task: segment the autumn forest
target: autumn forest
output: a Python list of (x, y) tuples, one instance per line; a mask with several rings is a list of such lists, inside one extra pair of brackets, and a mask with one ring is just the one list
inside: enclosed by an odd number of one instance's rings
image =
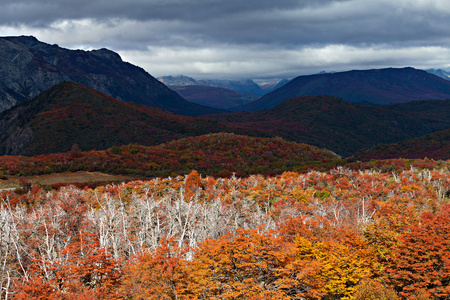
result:
[(1, 276), (0, 280), (2, 297), (10, 299), (447, 299), (450, 292), (450, 207), (449, 202), (450, 176), (447, 162), (427, 160), (409, 164), (396, 160), (397, 170), (386, 171), (338, 166), (327, 171), (286, 172), (273, 176), (256, 175), (222, 178), (203, 175), (194, 170), (187, 175), (99, 186), (94, 188), (67, 186), (54, 189), (37, 184), (24, 186), (22, 190), (2, 192), (0, 218), (2, 229), (0, 239)]

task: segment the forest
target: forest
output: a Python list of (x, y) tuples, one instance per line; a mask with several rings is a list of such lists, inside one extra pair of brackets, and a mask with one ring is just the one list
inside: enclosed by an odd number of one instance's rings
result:
[(90, 188), (86, 187), (65, 186), (52, 189), (35, 184), (15, 191), (2, 191), (0, 198), (0, 223), (2, 228), (0, 239), (0, 298), (13, 299), (330, 299), (449, 299), (450, 291), (450, 172), (446, 161), (417, 160), (414, 164), (404, 160), (396, 160), (377, 167), (375, 162), (357, 163), (333, 167), (323, 171), (284, 172), (276, 175), (212, 176), (193, 170), (189, 174), (156, 178)]

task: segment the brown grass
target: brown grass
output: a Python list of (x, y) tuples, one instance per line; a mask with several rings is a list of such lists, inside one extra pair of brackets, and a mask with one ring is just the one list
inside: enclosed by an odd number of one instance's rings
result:
[[(78, 171), (73, 173), (69, 172), (50, 174), (34, 176), (21, 177), (29, 183), (33, 184), (38, 183), (42, 185), (50, 185), (56, 183), (82, 183), (105, 182), (112, 182), (125, 181), (123, 182), (139, 179), (137, 176), (130, 176), (114, 175), (97, 172)], [(13, 177), (9, 176), (6, 180), (4, 179), (0, 179), (0, 189), (3, 188), (19, 187), (19, 177)]]

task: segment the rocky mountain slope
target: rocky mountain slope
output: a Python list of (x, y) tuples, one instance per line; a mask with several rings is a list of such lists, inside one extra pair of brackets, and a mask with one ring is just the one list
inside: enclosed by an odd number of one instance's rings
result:
[(25, 36), (18, 37), (0, 37), (0, 112), (22, 101), (36, 96), (41, 92), (64, 80), (77, 82), (95, 89), (122, 101), (139, 103), (162, 108), (183, 115), (198, 115), (206, 113), (215, 113), (219, 111), (189, 102), (165, 86), (141, 68), (123, 61), (117, 53), (106, 49), (88, 51), (64, 49), (56, 45), (51, 45), (38, 41), (35, 37)]

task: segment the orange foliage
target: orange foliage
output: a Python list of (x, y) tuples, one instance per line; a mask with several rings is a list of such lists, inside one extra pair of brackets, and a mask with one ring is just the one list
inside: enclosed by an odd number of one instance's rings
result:
[(54, 262), (48, 261), (35, 253), (35, 257), (29, 271), (29, 278), (23, 282), (17, 282), (17, 288), (18, 292), (15, 298), (21, 299), (115, 299), (118, 295), (117, 293), (120, 282), (121, 273), (120, 266), (120, 261), (113, 259), (106, 249), (101, 248), (97, 237), (91, 234), (83, 233), (72, 242), (62, 251), (65, 261)]
[(198, 190), (201, 189), (202, 185), (202, 181), (197, 171), (193, 170), (187, 177), (185, 183), (185, 198), (188, 202), (189, 201), (193, 198), (194, 198)]
[(281, 271), (292, 259), (292, 252), (289, 244), (281, 243), (280, 239), (271, 234), (262, 235), (255, 230), (240, 229), (235, 233), (230, 233), (216, 240), (205, 240), (196, 252), (190, 273), (192, 292), (202, 299), (289, 299), (288, 294), (296, 291), (296, 286), (300, 284), (293, 275)]
[(124, 269), (123, 284), (121, 290), (123, 295), (132, 299), (182, 299), (187, 293), (188, 275), (187, 262), (184, 260), (187, 250), (178, 248), (173, 239), (165, 239), (164, 237), (161, 241), (161, 246), (151, 252), (139, 253), (130, 259)]
[(387, 258), (386, 278), (395, 286), (401, 296), (407, 299), (415, 294), (422, 293), (427, 293), (434, 299), (446, 299), (450, 294), (450, 206), (444, 206), (441, 211), (435, 214), (427, 213), (421, 216), (419, 220), (406, 227), (399, 237), (399, 242)]
[(18, 299), (40, 298), (51, 299), (140, 299), (352, 299), (444, 299), (449, 296), (450, 258), (450, 172), (446, 169), (418, 170), (414, 168), (402, 172), (360, 171), (340, 167), (326, 172), (313, 171), (303, 174), (287, 172), (275, 177), (256, 176), (223, 178), (203, 177), (194, 170), (189, 175), (80, 189), (75, 187), (62, 187), (57, 191), (48, 191), (35, 184), (27, 190), (2, 192), (0, 200), (0, 222), (5, 226), (0, 233), (1, 283), (14, 282), (8, 287), (1, 286), (0, 299), (8, 292)]

